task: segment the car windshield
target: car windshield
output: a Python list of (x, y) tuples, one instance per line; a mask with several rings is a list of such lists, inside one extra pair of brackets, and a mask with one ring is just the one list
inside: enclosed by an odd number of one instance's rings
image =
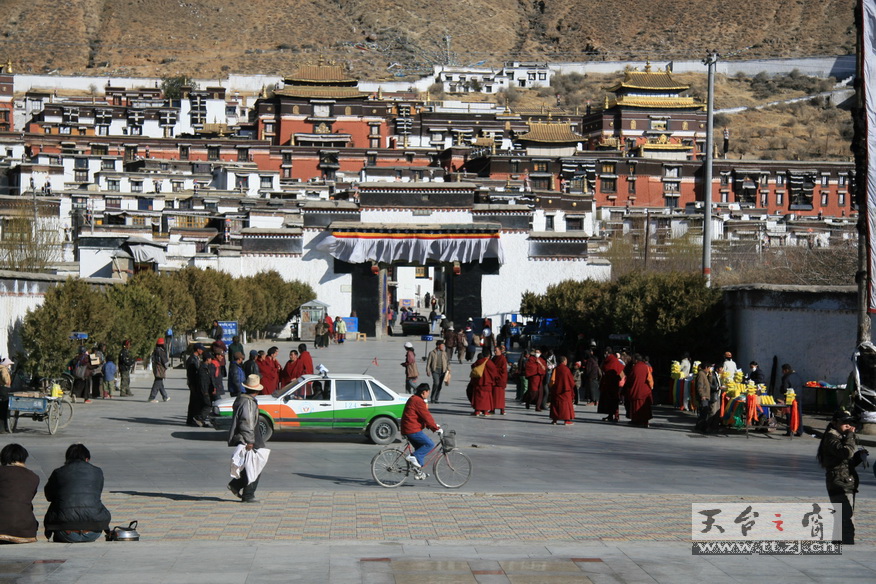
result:
[(308, 399), (319, 400), (330, 399), (331, 395), (331, 382), (328, 380), (316, 380), (304, 382), (293, 391), (286, 396), (286, 400), (293, 399)]

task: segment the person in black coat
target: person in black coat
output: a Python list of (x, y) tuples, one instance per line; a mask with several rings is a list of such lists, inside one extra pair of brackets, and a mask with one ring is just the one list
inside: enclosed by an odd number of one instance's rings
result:
[(38, 523), (34, 515), (32, 502), (38, 488), (39, 477), (24, 466), (29, 453), (21, 445), (12, 443), (5, 445), (0, 453), (0, 511), (0, 542), (17, 543), (29, 543), (36, 542)]
[(196, 422), (196, 418), (200, 415), (202, 404), (199, 372), (201, 364), (201, 356), (206, 348), (200, 343), (196, 343), (193, 348), (192, 352), (186, 362), (186, 371), (187, 387), (190, 391), (186, 423), (189, 426), (202, 426)]
[(108, 533), (111, 515), (101, 501), (104, 479), (101, 469), (90, 464), (90, 451), (82, 444), (73, 444), (67, 449), (63, 466), (53, 471), (44, 489), (44, 493), (50, 504), (43, 521), (46, 537), (54, 541), (67, 543), (90, 542), (97, 540), (103, 531)]

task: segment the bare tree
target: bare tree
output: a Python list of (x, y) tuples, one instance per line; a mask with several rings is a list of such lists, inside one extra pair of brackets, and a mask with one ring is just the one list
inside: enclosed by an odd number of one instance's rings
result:
[(0, 267), (7, 270), (31, 272), (45, 271), (49, 266), (61, 259), (61, 243), (60, 228), (52, 222), (46, 221), (33, 222), (30, 218), (20, 217), (5, 218), (0, 224)]

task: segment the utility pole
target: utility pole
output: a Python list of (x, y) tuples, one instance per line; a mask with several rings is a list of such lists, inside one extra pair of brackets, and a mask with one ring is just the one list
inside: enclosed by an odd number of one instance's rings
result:
[(714, 77), (718, 54), (713, 51), (703, 60), (703, 64), (707, 66), (708, 70), (707, 124), (703, 180), (703, 256), (702, 267), (707, 287), (711, 287), (711, 246), (712, 228), (711, 224), (712, 216), (711, 210), (712, 198), (712, 177), (713, 155), (714, 148), (713, 141), (714, 86)]

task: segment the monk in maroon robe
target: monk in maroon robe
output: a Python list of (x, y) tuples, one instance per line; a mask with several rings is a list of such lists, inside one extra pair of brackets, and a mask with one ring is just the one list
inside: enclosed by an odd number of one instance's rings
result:
[(482, 416), (490, 416), (493, 409), (493, 389), (497, 381), (497, 372), (495, 366), (489, 358), (489, 353), (483, 352), (478, 359), (472, 366), (472, 371), (483, 366), (482, 373), (479, 377), (470, 379), (470, 384), (472, 396), (471, 400), (474, 411), (473, 415)]
[(289, 359), (280, 374), (280, 387), (283, 388), (292, 381), (300, 377), (301, 364), (298, 363), (298, 351), (292, 350), (290, 352)]
[(302, 372), (301, 375), (310, 374), (314, 374), (314, 368), (313, 361), (311, 355), (307, 350), (307, 345), (303, 343), (298, 346), (299, 355), (298, 359), (301, 363)]
[(561, 356), (553, 374), (553, 382), (550, 389), (550, 404), (549, 413), (553, 424), (557, 424), (558, 421), (562, 421), (567, 425), (572, 425), (575, 416), (574, 409), (574, 401), (576, 389), (574, 377), (567, 364), (567, 356)]
[(650, 365), (642, 359), (641, 355), (637, 354), (633, 356), (629, 375), (624, 382), (624, 391), (627, 408), (627, 416), (632, 424), (649, 427), (649, 421), (652, 417), (652, 407), (653, 399), (652, 395), (653, 383)]
[(600, 398), (597, 412), (606, 415), (603, 421), (617, 422), (619, 418), (620, 390), (621, 381), (624, 379), (624, 369), (623, 365), (614, 353), (610, 347), (606, 347), (606, 355), (602, 366), (603, 374), (600, 384)]
[(547, 363), (541, 356), (540, 350), (536, 349), (529, 357), (524, 368), (524, 374), (527, 379), (529, 391), (524, 401), (526, 409), (530, 409), (530, 405), (534, 403), (536, 411), (541, 411), (541, 406), (543, 399), (543, 382), (544, 376), (547, 370)]
[(261, 375), (261, 383), (263, 387), (260, 393), (262, 395), (270, 395), (279, 388), (279, 380), (281, 367), (276, 358), (278, 351), (278, 347), (271, 347), (266, 355), (258, 364)]
[(493, 413), (498, 409), (500, 415), (505, 415), (506, 396), (505, 396), (508, 380), (508, 364), (505, 355), (505, 350), (504, 345), (499, 344), (494, 347), (494, 355), (492, 360), (497, 372), (496, 383), (493, 389)]

